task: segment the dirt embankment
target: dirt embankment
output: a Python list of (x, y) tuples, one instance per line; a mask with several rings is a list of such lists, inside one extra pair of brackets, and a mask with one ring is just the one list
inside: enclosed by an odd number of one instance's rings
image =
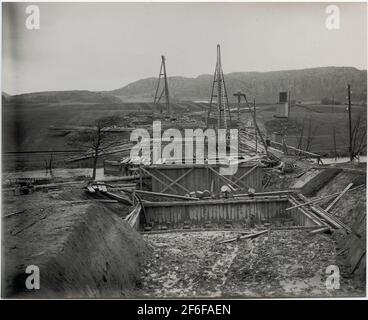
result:
[[(352, 228), (355, 232), (348, 234), (342, 231), (334, 231), (333, 236), (337, 249), (337, 263), (341, 267), (342, 276), (346, 278), (355, 278), (357, 286), (364, 287), (365, 283), (366, 257), (366, 177), (365, 167), (350, 163), (334, 166), (317, 168), (311, 168), (306, 171), (296, 168), (295, 172), (286, 175), (275, 172), (270, 173), (271, 177), (268, 189), (275, 190), (278, 188), (285, 189), (299, 189), (301, 192), (309, 197), (319, 197), (341, 192), (346, 188), (349, 183), (353, 183), (352, 189), (360, 185), (361, 187), (352, 191), (348, 191), (332, 208), (329, 212), (333, 215)], [(326, 208), (335, 198), (331, 198), (319, 203), (322, 208)]]
[[(43, 297), (52, 298), (61, 297), (65, 298), (76, 297), (121, 297), (126, 295), (140, 282), (139, 271), (140, 266), (149, 252), (149, 248), (140, 235), (132, 229), (120, 218), (107, 207), (100, 204), (72, 204), (67, 201), (50, 200), (50, 195), (37, 193), (22, 197), (22, 203), (17, 202), (17, 210), (27, 209), (23, 212), (12, 216), (3, 218), (3, 266), (2, 295), (6, 297), (37, 298)], [(25, 281), (28, 275), (24, 272), (28, 265), (35, 265), (39, 267), (40, 273), (40, 289), (30, 291), (25, 288)]]
[[(345, 265), (344, 276), (354, 277), (363, 287), (365, 283), (366, 261), (366, 187), (347, 192), (336, 204), (331, 210), (332, 214), (348, 225), (353, 229), (353, 233), (347, 234), (338, 231), (334, 235), (340, 253), (338, 256), (340, 264)], [(354, 183), (353, 187), (366, 184), (366, 174), (355, 171), (343, 171), (334, 179), (320, 190), (317, 195), (320, 196), (342, 191), (350, 182)], [(329, 201), (321, 205), (326, 207)]]

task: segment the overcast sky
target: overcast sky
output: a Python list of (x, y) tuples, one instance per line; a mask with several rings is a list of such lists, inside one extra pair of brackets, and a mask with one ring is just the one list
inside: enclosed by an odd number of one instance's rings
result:
[(40, 13), (40, 30), (26, 30), (25, 25), (25, 7), (30, 4), (18, 4), (3, 3), (3, 83), (2, 90), (11, 94), (39, 91), (79, 89), (96, 90), (107, 90), (119, 88), (139, 79), (158, 75), (162, 53), (166, 56), (168, 75), (195, 77), (201, 74), (212, 74), (215, 68), (217, 43), (221, 43), (223, 69), (225, 73), (245, 71), (262, 71), (296, 69), (324, 66), (350, 66), (366, 70), (367, 45), (366, 34), (366, 8), (364, 3), (339, 3), (341, 24), (339, 30), (328, 30), (325, 25), (327, 4), (257, 3), (207, 3), (167, 4), (87, 3), (39, 3)]

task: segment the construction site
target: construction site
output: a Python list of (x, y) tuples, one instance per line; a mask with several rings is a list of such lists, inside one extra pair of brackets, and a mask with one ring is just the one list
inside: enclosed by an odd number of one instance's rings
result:
[[(221, 59), (221, 47), (217, 44), (216, 61), (209, 102), (197, 102), (194, 108), (170, 100), (174, 93), (169, 90), (166, 58), (162, 55), (158, 78), (155, 83), (153, 109), (133, 106), (131, 112), (114, 111), (114, 116), (100, 117), (89, 126), (62, 124), (50, 126), (46, 130), (50, 140), (67, 142), (75, 148), (69, 152), (6, 154), (2, 161), (21, 166), (28, 158), (41, 166), (28, 165), (21, 170), (3, 172), (2, 188), (3, 204), (3, 267), (2, 292), (5, 297), (28, 298), (54, 297), (59, 298), (198, 298), (227, 297), (231, 298), (338, 297), (360, 297), (366, 295), (366, 163), (358, 160), (365, 152), (354, 138), (359, 134), (350, 128), (349, 160), (342, 162), (328, 163), (323, 155), (290, 143), (286, 131), (275, 134), (267, 130), (256, 101), (247, 91), (228, 92)], [(280, 89), (272, 121), (278, 125), (287, 122), (297, 106), (288, 87)], [(27, 265), (38, 265), (42, 284), (40, 290), (29, 290), (24, 285)], [(214, 147), (209, 146), (210, 136), (201, 141), (187, 130), (203, 130), (212, 129), (218, 138)], [(131, 141), (132, 133), (137, 128), (143, 129), (150, 135)], [(179, 132), (185, 143), (176, 145), (172, 138)], [(138, 145), (142, 146), (136, 157), (132, 157), (132, 148)], [(351, 117), (350, 85), (348, 86), (348, 109)], [(338, 277), (332, 285), (328, 281), (330, 275)], [(154, 123), (160, 122), (160, 129), (155, 133)], [(158, 140), (161, 150), (154, 150)], [(230, 95), (237, 103), (229, 103)], [(142, 147), (144, 139), (149, 149)], [(221, 130), (227, 134), (220, 139)], [(88, 146), (81, 152), (81, 145)]]

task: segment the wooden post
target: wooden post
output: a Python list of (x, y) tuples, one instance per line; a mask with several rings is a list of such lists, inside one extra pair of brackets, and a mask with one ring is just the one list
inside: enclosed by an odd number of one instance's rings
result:
[(140, 179), (140, 188), (142, 191), (143, 187), (142, 189), (143, 183), (142, 179), (143, 181), (142, 174), (143, 176), (140, 165), (139, 167), (139, 171)]
[(353, 183), (349, 183), (345, 189), (333, 200), (325, 210), (327, 213), (340, 199), (353, 185)]
[(255, 139), (256, 153), (258, 152), (257, 141), (257, 130), (256, 115), (256, 106), (255, 97), (254, 99), (254, 119)]
[(349, 122), (349, 145), (350, 161), (353, 161), (354, 157), (353, 155), (352, 144), (352, 138), (351, 121), (351, 93), (350, 84), (348, 84), (348, 104)]

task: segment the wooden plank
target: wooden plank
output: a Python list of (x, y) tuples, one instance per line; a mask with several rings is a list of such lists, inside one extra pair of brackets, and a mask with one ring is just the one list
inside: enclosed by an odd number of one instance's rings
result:
[(68, 201), (68, 204), (73, 204), (96, 203), (119, 203), (119, 201), (118, 200), (100, 199), (92, 199), (88, 200), (78, 200)]
[[(287, 208), (286, 211), (296, 208), (304, 206), (309, 204), (316, 203), (323, 200), (333, 197), (337, 196), (337, 195), (341, 194), (341, 192), (337, 192), (330, 195), (325, 196), (314, 199), (300, 204), (299, 205)], [(364, 185), (360, 185), (358, 186), (353, 188), (346, 191), (352, 191), (358, 189), (362, 187), (364, 187)], [(327, 212), (327, 209), (326, 210)]]
[[(321, 219), (314, 214), (315, 213), (310, 212), (304, 208), (300, 207), (296, 209), (303, 214), (306, 217), (312, 221), (317, 225), (323, 226), (321, 225), (326, 225), (325, 223), (321, 221)], [(299, 203), (293, 196), (289, 196), (289, 201), (294, 205), (298, 205)]]
[[(332, 226), (338, 229), (344, 228), (345, 229), (349, 232), (352, 232), (351, 228), (343, 223), (338, 219), (334, 217), (319, 206), (314, 204), (311, 204), (309, 205), (312, 211), (324, 219)], [(303, 201), (307, 201), (308, 200), (304, 195), (300, 194), (298, 194), (299, 198), (303, 200)]]
[(91, 186), (87, 186), (88, 191), (91, 193), (95, 193), (95, 189)]
[(178, 195), (170, 194), (155, 192), (140, 190), (136, 190), (138, 189), (133, 190), (121, 188), (119, 188), (120, 190), (128, 192), (134, 192), (139, 194), (143, 194), (156, 196), (160, 196), (170, 198), (182, 199), (187, 200), (199, 200), (199, 198), (194, 197), (190, 197)]
[(34, 185), (34, 190), (37, 190), (47, 188), (57, 188), (59, 187), (72, 185), (79, 184), (85, 184), (85, 181), (73, 181), (71, 182), (53, 183), (52, 184)]
[(316, 234), (325, 232), (330, 230), (330, 228), (328, 227), (325, 227), (321, 228), (314, 230), (308, 233), (311, 234)]
[(330, 195), (322, 197), (315, 199), (302, 203), (299, 204), (285, 209), (287, 210), (285, 211), (293, 210), (291, 209), (302, 207), (311, 204), (317, 203), (326, 199), (328, 199), (336, 196), (336, 194), (331, 194), (333, 195)]
[[(274, 191), (262, 192), (254, 193), (254, 196), (263, 196), (272, 195), (283, 194), (294, 193), (300, 190), (298, 189), (293, 189), (291, 190), (284, 190)], [(240, 197), (249, 196), (249, 193), (245, 193), (247, 194), (235, 194), (232, 196), (236, 197)]]
[(270, 229), (268, 229), (257, 233), (244, 235), (242, 236), (239, 235), (238, 237), (225, 240), (218, 242), (222, 244), (224, 243), (227, 243), (232, 242), (238, 240), (245, 239), (249, 239), (257, 237), (270, 231)]
[(162, 202), (157, 202), (143, 201), (144, 207), (160, 207), (183, 206), (198, 206), (207, 205), (228, 204), (232, 204), (251, 203), (274, 202), (286, 202), (289, 200), (286, 198), (271, 199), (265, 198), (260, 199), (216, 199), (206, 200), (184, 201)]
[(126, 204), (130, 205), (133, 203), (130, 200), (130, 199), (123, 197), (120, 196), (110, 192), (106, 192), (102, 193), (104, 194), (110, 198), (111, 198), (118, 201), (123, 203)]
[[(123, 181), (127, 181), (136, 180), (140, 179), (140, 175), (131, 175), (129, 176), (116, 177), (110, 178), (102, 178), (95, 181), (96, 183), (101, 182), (108, 182)], [(143, 178), (151, 177), (150, 176), (150, 175), (148, 176), (144, 176)]]
[(137, 230), (139, 227), (139, 216), (142, 209), (142, 206), (138, 203), (129, 214), (125, 217), (125, 221), (133, 228)]
[(333, 200), (325, 210), (327, 212), (334, 206), (353, 185), (353, 183), (349, 183), (343, 191)]
[[(179, 169), (198, 168), (205, 168), (209, 167), (216, 168), (221, 167), (225, 167), (227, 166), (221, 163), (187, 163), (189, 164), (184, 163), (182, 164), (161, 164), (143, 165), (141, 166), (147, 169), (160, 169), (164, 170), (175, 169)], [(251, 168), (255, 165), (255, 161), (251, 161), (247, 162), (242, 162), (238, 163), (239, 168), (240, 167), (247, 167)], [(227, 160), (227, 157), (222, 159)], [(222, 158), (218, 159), (216, 160), (222, 160), (220, 159)]]
[(25, 209), (12, 213), (2, 216), (2, 218), (6, 218), (20, 214), (26, 211), (26, 209)]

